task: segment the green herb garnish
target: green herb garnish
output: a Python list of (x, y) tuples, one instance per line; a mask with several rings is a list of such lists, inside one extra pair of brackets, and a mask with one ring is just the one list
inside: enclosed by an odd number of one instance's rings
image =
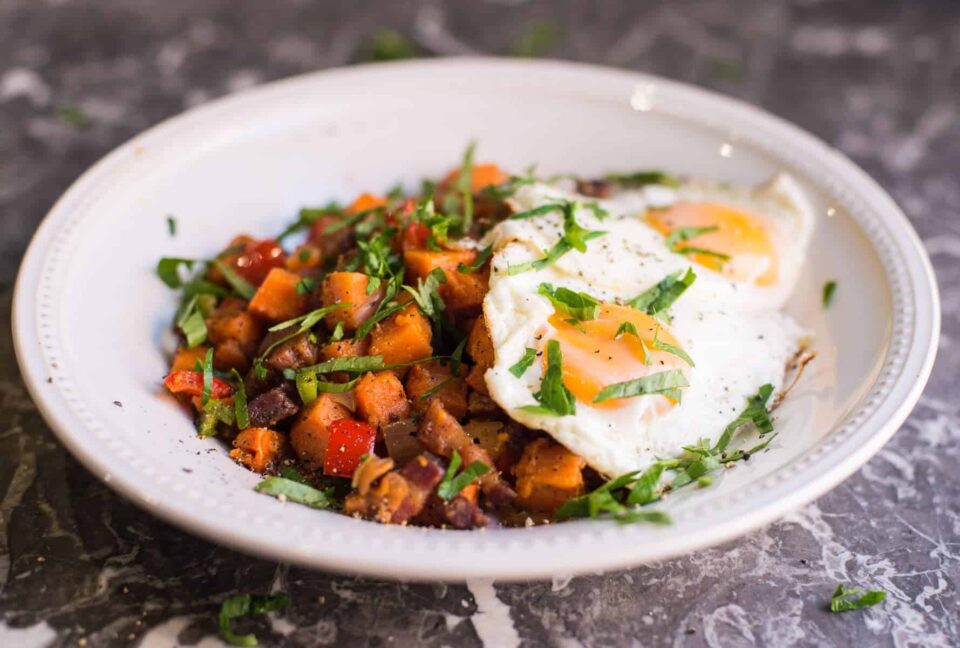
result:
[(823, 285), (822, 300), (823, 309), (828, 309), (832, 304), (834, 296), (837, 286), (837, 282), (833, 280), (830, 280)]
[(519, 264), (512, 264), (508, 266), (508, 272), (510, 276), (533, 270), (540, 270), (552, 264), (569, 252), (574, 249), (582, 253), (586, 251), (586, 243), (590, 240), (606, 234), (608, 232), (597, 230), (586, 230), (577, 223), (574, 216), (574, 203), (565, 203), (562, 207), (564, 215), (564, 234), (556, 244), (540, 259)]
[(231, 628), (231, 621), (239, 617), (260, 615), (285, 609), (289, 603), (289, 599), (284, 595), (270, 596), (252, 596), (248, 594), (227, 598), (221, 605), (219, 616), (219, 627), (222, 638), (227, 643), (234, 646), (252, 647), (258, 645), (258, 640), (254, 634), (239, 635), (234, 633)]
[(194, 294), (193, 296), (186, 300), (179, 310), (176, 319), (176, 325), (182, 332), (186, 340), (188, 349), (194, 348), (206, 341), (208, 333), (203, 313), (200, 308), (199, 295)]
[(490, 472), (491, 468), (481, 461), (474, 461), (458, 475), (456, 474), (463, 460), (458, 451), (454, 450), (443, 478), (437, 488), (437, 495), (445, 501), (449, 501), (455, 497), (464, 489), (485, 474)]
[(342, 215), (342, 206), (334, 201), (321, 208), (303, 208), (299, 211), (297, 220), (286, 228), (274, 239), (279, 243), (292, 234), (310, 227), (321, 218), (325, 216), (331, 216)]
[(681, 359), (691, 367), (695, 367), (695, 364), (691, 357), (680, 347), (663, 342), (658, 339), (658, 335), (660, 331), (659, 325), (654, 332), (654, 338), (652, 344), (653, 349), (663, 351), (671, 354)]
[(606, 174), (605, 179), (627, 188), (637, 188), (649, 185), (660, 185), (672, 187), (678, 186), (680, 183), (676, 177), (661, 171), (642, 171), (626, 174)]
[(537, 293), (548, 298), (557, 311), (569, 315), (577, 320), (586, 321), (593, 320), (599, 315), (600, 305), (599, 301), (586, 293), (574, 291), (564, 287), (554, 288), (550, 283), (540, 283)]
[(491, 256), (493, 251), (493, 246), (491, 245), (480, 251), (474, 261), (468, 265), (462, 263), (458, 264), (457, 271), (463, 274), (471, 274), (477, 271), (485, 265)]
[(518, 57), (534, 58), (543, 56), (552, 48), (559, 38), (560, 34), (559, 26), (552, 23), (540, 23), (534, 25), (522, 35), (512, 48), (512, 55)]
[(295, 287), (298, 295), (308, 295), (313, 291), (319, 281), (309, 277), (302, 277), (297, 283)]
[(206, 352), (202, 367), (203, 384), (201, 400), (201, 405), (205, 405), (210, 401), (212, 390), (214, 377), (213, 372), (213, 349), (209, 348)]
[(177, 222), (175, 218), (171, 215), (166, 215), (166, 221), (167, 225), (169, 234), (172, 237), (176, 236), (177, 230)]
[(421, 55), (419, 47), (412, 41), (394, 30), (384, 29), (377, 32), (370, 43), (366, 57), (369, 61), (393, 61), (419, 57)]
[(567, 501), (555, 512), (555, 519), (560, 520), (572, 518), (596, 518), (608, 513), (616, 520), (622, 523), (646, 522), (658, 524), (670, 524), (670, 517), (660, 510), (641, 510), (640, 506), (657, 501), (661, 497), (657, 488), (664, 467), (657, 462), (645, 471), (633, 471), (605, 483), (590, 493)]
[(519, 379), (534, 362), (536, 357), (537, 351), (533, 348), (527, 347), (519, 361), (513, 365), (507, 370), (512, 374)]
[(234, 425), (235, 421), (235, 410), (220, 400), (211, 398), (203, 405), (197, 420), (197, 427), (198, 435), (202, 437), (208, 437), (216, 435), (220, 423), (227, 425)]
[(336, 503), (333, 499), (333, 488), (319, 490), (301, 482), (282, 477), (267, 477), (256, 485), (255, 490), (259, 493), (270, 495), (278, 498), (282, 497), (289, 501), (319, 509), (326, 509), (334, 507)]
[(575, 398), (563, 383), (562, 374), (562, 355), (559, 343), (555, 340), (549, 340), (547, 346), (547, 367), (541, 382), (540, 390), (532, 395), (540, 404), (520, 407), (520, 409), (528, 412), (552, 414), (562, 416), (575, 414), (576, 410)]
[(235, 270), (220, 260), (217, 260), (212, 263), (222, 272), (226, 281), (237, 294), (244, 299), (249, 300), (256, 294), (256, 288), (245, 279), (238, 274)]
[(92, 121), (83, 109), (75, 105), (67, 105), (60, 108), (57, 114), (58, 119), (65, 125), (80, 129), (88, 127)]
[(170, 288), (174, 289), (183, 287), (184, 283), (180, 274), (179, 266), (185, 266), (188, 271), (192, 269), (196, 261), (191, 259), (168, 257), (164, 257), (159, 260), (156, 268), (156, 271), (161, 280)]
[(425, 400), (436, 394), (447, 386), (456, 382), (459, 378), (452, 376), (443, 380), (430, 388), (418, 396), (419, 401)]
[(567, 203), (548, 203), (525, 211), (516, 213), (509, 217), (512, 220), (520, 220), (527, 219), (553, 212), (563, 210)]
[(886, 593), (882, 591), (868, 591), (860, 589), (848, 589), (839, 583), (831, 598), (830, 607), (830, 611), (836, 613), (863, 609), (880, 603), (886, 599)]
[(681, 277), (681, 271), (672, 273), (663, 279), (654, 286), (627, 302), (628, 306), (652, 315), (656, 315), (665, 311), (691, 286), (697, 277), (691, 267)]
[(722, 261), (726, 261), (730, 259), (728, 255), (699, 247), (687, 246), (680, 247), (680, 244), (706, 233), (717, 231), (719, 227), (713, 226), (708, 227), (698, 227), (680, 228), (673, 231), (666, 237), (665, 242), (668, 249), (677, 254), (701, 254), (718, 258)]
[(767, 404), (773, 392), (774, 387), (770, 384), (765, 384), (759, 388), (758, 392), (749, 398), (747, 406), (742, 413), (728, 425), (711, 451), (715, 454), (724, 453), (733, 436), (739, 429), (748, 424), (753, 424), (761, 436), (774, 430), (767, 409)]
[(469, 233), (473, 223), (473, 200), (472, 183), (474, 156), (476, 146), (476, 142), (470, 142), (467, 147), (463, 156), (459, 173), (457, 179), (457, 188), (461, 195), (462, 204), (460, 229), (461, 233), (465, 235)]
[(241, 430), (246, 429), (249, 425), (249, 415), (248, 411), (244, 380), (237, 370), (233, 368), (230, 373), (235, 383), (235, 392), (234, 409), (237, 428)]
[(600, 391), (593, 400), (594, 404), (613, 399), (626, 398), (644, 395), (656, 394), (666, 396), (679, 402), (681, 393), (680, 389), (689, 385), (681, 370), (667, 370), (632, 380), (609, 385)]

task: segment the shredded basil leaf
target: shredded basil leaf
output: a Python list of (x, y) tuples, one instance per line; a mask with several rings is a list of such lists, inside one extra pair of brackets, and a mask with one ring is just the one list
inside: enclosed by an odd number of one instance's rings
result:
[(247, 300), (252, 299), (256, 292), (256, 288), (245, 279), (238, 274), (235, 270), (222, 261), (217, 260), (212, 263), (222, 272), (226, 281), (239, 296)]
[(284, 595), (270, 596), (252, 596), (248, 594), (227, 598), (221, 605), (218, 619), (220, 632), (224, 641), (230, 645), (247, 647), (258, 646), (258, 640), (254, 634), (239, 635), (234, 633), (231, 628), (231, 620), (241, 617), (264, 614), (285, 609), (289, 603), (289, 599)]
[(156, 271), (161, 280), (169, 287), (174, 289), (183, 287), (184, 283), (179, 270), (180, 266), (185, 266), (188, 271), (192, 269), (196, 261), (192, 259), (169, 257), (164, 257), (159, 260), (156, 268)]
[(519, 408), (525, 411), (554, 414), (559, 416), (563, 416), (575, 414), (576, 410), (575, 398), (562, 382), (562, 355), (559, 343), (555, 340), (549, 340), (547, 346), (547, 368), (542, 379), (539, 391), (533, 394), (534, 398), (539, 402), (539, 406), (526, 406)]
[(748, 399), (747, 406), (742, 413), (727, 426), (712, 450), (714, 454), (723, 453), (726, 449), (735, 433), (743, 426), (752, 423), (761, 435), (767, 434), (774, 429), (767, 410), (767, 404), (774, 390), (771, 384), (762, 385), (756, 394)]
[(316, 279), (305, 277), (297, 281), (296, 288), (297, 295), (307, 295), (312, 292), (318, 283)]
[(438, 496), (445, 501), (449, 501), (455, 497), (468, 486), (485, 474), (490, 472), (491, 468), (481, 461), (474, 461), (458, 475), (456, 474), (463, 460), (458, 451), (454, 450), (447, 469), (437, 489)]
[(235, 384), (235, 396), (234, 405), (236, 426), (241, 430), (246, 429), (249, 425), (249, 416), (244, 382), (242, 377), (234, 367), (230, 372)]
[(379, 371), (387, 368), (383, 360), (383, 356), (377, 355), (375, 356), (365, 356), (334, 358), (308, 367), (301, 368), (298, 373), (310, 373), (323, 374), (341, 371), (356, 373), (362, 373)]
[(828, 309), (832, 304), (837, 285), (837, 281), (832, 280), (825, 283), (823, 287), (822, 300), (823, 309)]
[(459, 378), (452, 376), (435, 385), (419, 395), (418, 400), (426, 400), (440, 391), (447, 386), (456, 382)]
[(657, 394), (667, 396), (679, 401), (679, 389), (687, 387), (688, 383), (682, 371), (674, 369), (653, 374), (629, 381), (611, 384), (600, 391), (593, 400), (594, 404), (612, 399), (627, 398), (642, 395)]
[(166, 220), (167, 225), (169, 234), (171, 237), (175, 237), (177, 232), (177, 222), (173, 215), (167, 215)]
[(608, 513), (621, 523), (647, 522), (657, 524), (670, 524), (670, 517), (660, 510), (643, 510), (638, 507), (657, 501), (660, 497), (658, 486), (664, 467), (660, 463), (656, 463), (644, 471), (633, 471), (605, 483), (590, 493), (567, 501), (559, 507), (555, 514), (557, 521), (572, 518), (596, 518)]
[(455, 376), (460, 378), (462, 366), (462, 357), (468, 338), (464, 337), (457, 345), (451, 355), (450, 359), (451, 373)]
[(201, 404), (206, 405), (211, 397), (214, 376), (213, 373), (213, 348), (208, 348), (206, 352), (202, 370), (203, 376), (203, 387), (202, 391)]
[(623, 174), (608, 174), (604, 177), (609, 181), (614, 182), (626, 188), (637, 188), (649, 185), (661, 185), (671, 187), (679, 186), (680, 182), (676, 177), (661, 171), (640, 171), (638, 172)]
[(519, 379), (534, 362), (536, 357), (536, 349), (527, 347), (519, 361), (513, 365), (507, 370), (512, 374)]
[(882, 591), (867, 591), (860, 589), (846, 589), (843, 584), (838, 584), (831, 598), (830, 607), (830, 611), (836, 613), (863, 609), (880, 603), (886, 599), (886, 593)]
[(226, 425), (234, 425), (235, 419), (234, 409), (217, 399), (210, 398), (207, 403), (203, 405), (197, 420), (197, 426), (198, 436), (205, 437), (215, 436), (218, 430), (218, 426), (221, 422)]
[(691, 357), (680, 347), (663, 342), (658, 339), (660, 329), (658, 326), (654, 334), (654, 338), (652, 344), (653, 349), (667, 352), (681, 359), (691, 367), (695, 367), (695, 364)]
[(194, 348), (206, 341), (208, 332), (203, 314), (199, 307), (199, 295), (195, 294), (184, 303), (179, 312), (176, 319), (176, 325), (182, 332), (186, 340), (188, 349)]
[(718, 230), (717, 226), (709, 226), (707, 227), (698, 227), (680, 228), (673, 231), (666, 237), (665, 242), (668, 249), (677, 254), (701, 254), (718, 258), (724, 262), (730, 259), (729, 255), (706, 249), (700, 247), (688, 246), (680, 247), (680, 244), (703, 234), (710, 233)]
[(607, 231), (595, 230), (588, 230), (580, 226), (577, 222), (574, 215), (575, 203), (568, 202), (562, 204), (564, 232), (562, 236), (541, 259), (518, 264), (508, 265), (508, 275), (514, 275), (533, 270), (540, 270), (554, 263), (563, 256), (574, 249), (582, 253), (586, 251), (586, 243), (590, 240), (605, 235)]
[(564, 287), (555, 288), (549, 283), (540, 283), (538, 290), (539, 294), (548, 298), (557, 310), (578, 320), (585, 321), (593, 320), (599, 315), (600, 305), (599, 301), (586, 293), (574, 291)]
[(344, 326), (343, 321), (338, 321), (335, 326), (329, 337), (329, 342), (337, 342), (343, 339), (344, 335)]
[(333, 488), (319, 490), (303, 483), (282, 477), (267, 477), (256, 485), (255, 490), (260, 493), (278, 497), (283, 496), (289, 501), (319, 509), (326, 509), (335, 507), (336, 503), (333, 498)]
[(491, 256), (493, 251), (493, 246), (491, 245), (480, 251), (474, 261), (468, 265), (462, 263), (458, 264), (457, 271), (463, 274), (471, 274), (477, 271), (485, 265)]
[(682, 277), (680, 271), (672, 273), (664, 278), (654, 286), (627, 302), (628, 306), (652, 315), (656, 315), (665, 311), (691, 286), (697, 277), (692, 268), (688, 268)]
[(464, 153), (460, 169), (457, 180), (457, 187), (461, 194), (462, 198), (462, 220), (460, 224), (460, 231), (465, 235), (469, 233), (473, 223), (473, 213), (474, 209), (473, 202), (472, 183), (474, 159), (474, 155), (476, 146), (476, 142), (470, 142)]
[(546, 214), (556, 211), (560, 211), (564, 209), (567, 203), (547, 203), (528, 210), (516, 213), (509, 217), (512, 220), (520, 220), (527, 219)]

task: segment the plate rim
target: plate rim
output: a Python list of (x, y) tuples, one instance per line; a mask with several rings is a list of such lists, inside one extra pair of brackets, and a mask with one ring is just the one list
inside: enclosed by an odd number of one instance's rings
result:
[[(684, 83), (645, 74), (594, 65), (556, 61), (522, 61), (483, 57), (398, 62), (329, 69), (283, 79), (221, 98), (170, 117), (114, 148), (77, 178), (48, 211), (26, 249), (15, 285), (11, 318), (15, 352), (29, 395), (61, 443), (92, 473), (128, 499), (162, 519), (212, 541), (256, 555), (321, 569), (391, 578), (457, 581), (473, 577), (494, 577), (500, 580), (544, 579), (558, 573), (580, 573), (626, 567), (675, 556), (703, 547), (713, 546), (761, 527), (830, 490), (860, 467), (891, 438), (916, 404), (931, 372), (939, 341), (940, 317), (939, 295), (933, 268), (916, 231), (889, 195), (856, 164), (810, 133), (766, 111), (739, 100)], [(84, 422), (65, 408), (57, 382), (51, 392), (39, 344), (45, 334), (37, 320), (41, 269), (55, 241), (54, 227), (70, 215), (73, 203), (100, 175), (107, 174), (140, 143), (250, 101), (265, 100), (301, 85), (323, 84), (330, 79), (402, 72), (414, 74), (449, 68), (458, 69), (541, 72), (557, 75), (604, 77), (623, 83), (629, 82), (712, 102), (780, 130), (805, 147), (818, 149), (879, 207), (884, 223), (899, 233), (892, 244), (910, 263), (907, 269), (916, 302), (926, 297), (926, 310), (915, 309), (913, 335), (909, 349), (901, 348), (904, 363), (912, 360), (915, 372), (912, 384), (894, 399), (890, 390), (881, 405), (888, 405), (884, 422), (874, 423), (874, 431), (862, 439), (849, 435), (834, 452), (834, 463), (811, 480), (759, 507), (751, 508), (725, 522), (713, 525), (707, 534), (698, 534), (643, 552), (604, 551), (585, 558), (570, 568), (543, 560), (519, 567), (514, 559), (498, 563), (488, 553), (461, 568), (427, 558), (390, 564), (383, 560), (333, 552), (319, 555), (264, 542), (238, 528), (226, 530), (189, 506), (173, 506), (151, 496), (127, 478), (104, 479), (114, 471), (82, 443), (84, 435), (73, 432), (73, 427)], [(462, 535), (443, 531), (413, 532), (407, 528), (401, 543), (432, 534)], [(594, 536), (599, 539), (610, 537), (612, 524), (587, 522), (598, 527)], [(395, 529), (382, 534), (396, 541)], [(917, 348), (917, 340), (928, 339), (925, 348)], [(622, 530), (612, 534), (624, 539), (630, 535)], [(881, 256), (873, 238), (868, 236), (871, 247)], [(853, 432), (864, 429), (862, 421), (853, 425)], [(850, 426), (849, 417), (835, 427)], [(817, 450), (816, 446), (798, 457), (803, 457)], [(365, 528), (388, 529), (363, 523)], [(922, 318), (927, 326), (915, 326)], [(495, 534), (517, 533), (499, 530)]]

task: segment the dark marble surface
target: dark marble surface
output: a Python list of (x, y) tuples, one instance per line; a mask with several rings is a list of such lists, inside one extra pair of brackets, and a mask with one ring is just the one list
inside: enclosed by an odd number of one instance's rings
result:
[[(265, 645), (709, 645), (846, 645), (943, 646), (960, 644), (960, 415), (956, 387), (960, 358), (960, 4), (951, 1), (851, 2), (758, 0), (750, 2), (542, 2), (518, 0), (454, 2), (258, 0), (124, 1), (0, 0), (0, 447), (0, 645), (215, 645), (218, 602), (239, 591), (285, 590), (293, 600), (285, 616), (250, 622)], [(783, 521), (719, 548), (629, 571), (536, 584), (407, 585), (324, 575), (256, 560), (196, 539), (154, 519), (113, 494), (75, 462), (54, 439), (25, 392), (15, 364), (9, 334), (9, 304), (16, 268), (33, 230), (56, 197), (92, 162), (124, 140), (159, 120), (215, 96), (264, 81), (364, 59), (379, 27), (390, 27), (414, 39), (422, 54), (510, 54), (521, 40), (548, 55), (642, 70), (710, 87), (763, 106), (838, 146), (885, 186), (910, 216), (932, 255), (942, 290), (944, 335), (933, 377), (916, 411), (893, 440), (857, 476)], [(832, 615), (824, 611), (831, 589), (840, 581), (888, 591), (887, 603), (862, 613)]]

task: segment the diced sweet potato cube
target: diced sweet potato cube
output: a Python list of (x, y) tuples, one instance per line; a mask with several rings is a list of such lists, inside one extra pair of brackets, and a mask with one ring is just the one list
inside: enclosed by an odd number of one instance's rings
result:
[(299, 294), (296, 287), (301, 280), (301, 276), (281, 268), (273, 268), (269, 273), (251, 300), (249, 306), (251, 312), (271, 322), (280, 322), (295, 318), (305, 313), (309, 307), (309, 295)]
[(430, 323), (415, 304), (411, 305), (376, 325), (371, 333), (370, 355), (382, 355), (386, 364), (399, 364), (421, 359), (432, 355), (432, 332)]
[(228, 339), (217, 345), (214, 350), (213, 367), (219, 371), (228, 371), (231, 369), (236, 369), (242, 373), (249, 369), (251, 363), (251, 359), (243, 350), (239, 343), (233, 339)]
[(322, 265), (324, 258), (323, 251), (318, 247), (309, 243), (306, 243), (297, 247), (295, 251), (285, 260), (286, 269), (295, 272), (317, 268)]
[(215, 347), (228, 340), (235, 340), (244, 354), (251, 357), (256, 354), (259, 342), (264, 333), (263, 323), (247, 310), (246, 304), (243, 300), (236, 298), (225, 298), (206, 321), (209, 339)]
[(477, 313), (481, 310), (484, 297), (488, 291), (488, 276), (486, 272), (461, 273), (457, 270), (460, 264), (470, 265), (475, 259), (478, 253), (474, 250), (456, 250), (434, 251), (419, 249), (409, 249), (404, 252), (404, 261), (409, 274), (415, 278), (424, 278), (436, 268), (442, 269), (447, 279), (446, 283), (440, 285), (439, 292), (447, 307), (455, 312), (471, 311)]
[(465, 350), (475, 363), (468, 375), (466, 381), (471, 388), (484, 395), (488, 395), (488, 391), (484, 376), (487, 370), (492, 367), (495, 361), (495, 354), (491, 338), (483, 316), (480, 316), (475, 322), (471, 330)]
[(286, 446), (286, 440), (285, 436), (269, 428), (256, 427), (245, 429), (238, 434), (233, 443), (234, 447), (230, 452), (230, 456), (253, 471), (262, 473), (275, 464), (282, 454)]
[(548, 438), (538, 438), (527, 445), (513, 471), (516, 477), (517, 503), (520, 507), (537, 512), (551, 513), (568, 500), (583, 494), (584, 487), (583, 470), (586, 464), (584, 459), (568, 450), (563, 446)]
[[(486, 187), (490, 185), (496, 185), (501, 184), (507, 180), (509, 176), (500, 169), (498, 165), (491, 163), (485, 163), (483, 164), (474, 164), (471, 170), (471, 189), (472, 193), (478, 193)], [(451, 186), (459, 180), (460, 173), (460, 169), (455, 169), (444, 178), (443, 183), (446, 186)]]
[(208, 347), (204, 346), (199, 346), (192, 349), (186, 349), (180, 345), (173, 359), (169, 373), (173, 373), (177, 371), (193, 371), (198, 361), (203, 363)]
[[(438, 398), (443, 404), (445, 409), (453, 416), (458, 419), (462, 419), (467, 413), (467, 392), (466, 385), (463, 380), (453, 377), (450, 365), (443, 365), (436, 361), (412, 366), (406, 377), (406, 391), (414, 409), (421, 414), (425, 413), (432, 401)], [(429, 392), (436, 389), (434, 393)]]
[(367, 319), (373, 314), (383, 296), (383, 291), (381, 287), (367, 295), (367, 290), (369, 279), (367, 275), (355, 272), (333, 272), (326, 276), (321, 287), (321, 297), (324, 307), (342, 303), (347, 306), (329, 313), (325, 316), (325, 323), (332, 329), (338, 322), (342, 322), (345, 331), (352, 333)]
[(388, 201), (383, 197), (368, 193), (364, 193), (359, 196), (348, 206), (346, 211), (351, 214), (355, 214), (372, 209), (376, 207), (384, 206)]
[(290, 442), (299, 460), (309, 470), (319, 470), (323, 468), (329, 437), (328, 427), (333, 421), (350, 417), (351, 413), (342, 403), (329, 394), (321, 394), (316, 400), (304, 407), (291, 429)]
[(377, 373), (368, 373), (364, 375), (356, 386), (355, 393), (358, 415), (364, 420), (380, 428), (410, 415), (410, 406), (402, 384), (395, 374), (389, 371), (382, 371)]

